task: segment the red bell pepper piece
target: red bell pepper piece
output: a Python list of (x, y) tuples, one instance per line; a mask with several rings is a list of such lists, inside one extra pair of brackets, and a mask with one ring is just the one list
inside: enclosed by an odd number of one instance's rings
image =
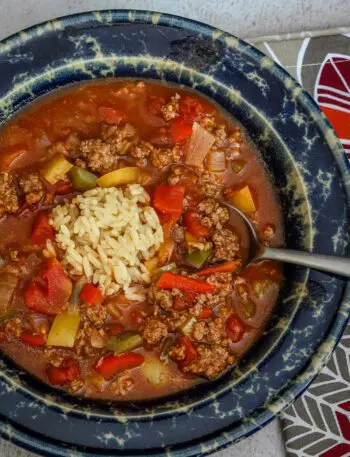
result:
[(83, 287), (79, 295), (79, 298), (86, 303), (90, 305), (94, 305), (99, 304), (102, 302), (102, 295), (99, 289), (91, 284), (87, 283)]
[(179, 117), (177, 117), (172, 121), (171, 126), (171, 134), (172, 140), (174, 144), (183, 141), (192, 135), (192, 124), (187, 123), (183, 118)]
[(115, 108), (104, 106), (100, 106), (98, 109), (101, 121), (105, 122), (105, 123), (113, 125), (118, 124), (124, 119), (124, 113), (120, 110)]
[(210, 229), (202, 224), (200, 220), (199, 216), (196, 212), (192, 211), (187, 211), (184, 215), (184, 225), (185, 225), (188, 232), (197, 239), (202, 238), (207, 238), (211, 233)]
[(212, 309), (210, 307), (206, 306), (205, 305), (202, 309), (202, 310), (198, 317), (201, 319), (210, 319), (212, 317), (213, 313)]
[(198, 353), (195, 347), (189, 337), (185, 335), (181, 335), (178, 340), (178, 344), (179, 343), (185, 347), (185, 358), (181, 361), (178, 362), (178, 366), (182, 369), (186, 366), (190, 364), (192, 362), (198, 357)]
[(27, 307), (39, 313), (51, 315), (55, 315), (59, 313), (67, 303), (72, 291), (72, 283), (57, 259), (51, 258), (46, 261), (40, 273), (31, 280), (24, 291), (24, 301)]
[(104, 357), (98, 361), (94, 369), (103, 376), (107, 380), (111, 380), (117, 373), (140, 366), (144, 361), (144, 356), (137, 353), (130, 352), (119, 355), (109, 355)]
[(246, 327), (244, 323), (237, 315), (233, 313), (228, 318), (226, 322), (226, 328), (228, 336), (234, 344), (240, 341), (245, 333)]
[(158, 288), (171, 289), (176, 288), (180, 290), (192, 292), (197, 293), (209, 293), (215, 291), (215, 286), (204, 281), (194, 279), (179, 275), (169, 272), (164, 272), (158, 280), (157, 285)]
[(34, 221), (32, 229), (31, 239), (31, 243), (40, 245), (45, 243), (47, 239), (52, 239), (54, 236), (54, 231), (53, 227), (49, 224), (49, 220), (47, 212), (43, 211), (38, 213)]
[(183, 210), (183, 202), (185, 191), (184, 187), (178, 186), (165, 185), (161, 185), (156, 188), (153, 199), (153, 205), (156, 210), (161, 213), (174, 216), (177, 218), (179, 218)]
[(24, 342), (32, 346), (43, 346), (46, 342), (42, 335), (34, 335), (26, 332), (22, 332), (19, 337)]
[(64, 385), (71, 382), (76, 379), (80, 377), (80, 368), (78, 362), (72, 358), (67, 358), (60, 367), (55, 367), (51, 365), (46, 369), (46, 373), (48, 377), (50, 383), (54, 385)]
[(241, 266), (241, 262), (240, 260), (236, 260), (234, 261), (230, 261), (214, 266), (206, 268), (202, 270), (197, 273), (196, 272), (197, 276), (206, 276), (210, 275), (214, 273), (227, 272), (233, 272), (238, 270)]

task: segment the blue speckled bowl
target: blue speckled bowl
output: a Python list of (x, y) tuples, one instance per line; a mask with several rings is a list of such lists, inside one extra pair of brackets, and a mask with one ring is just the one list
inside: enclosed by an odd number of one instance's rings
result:
[[(348, 176), (341, 146), (329, 124), (314, 102), (287, 73), (251, 46), (221, 31), (189, 20), (163, 14), (125, 10), (88, 13), (51, 21), (19, 33), (4, 41), (0, 48), (0, 121), (4, 122), (20, 108), (40, 95), (73, 82), (115, 76), (159, 79), (192, 87), (214, 99), (243, 123), (261, 151), (278, 188), (284, 209), (288, 247), (341, 255), (349, 253)], [(286, 267), (286, 282), (278, 308), (260, 342), (235, 369), (219, 380), (170, 398), (139, 404), (100, 403), (72, 398), (40, 383), (5, 359), (0, 360), (0, 431), (3, 436), (22, 446), (46, 455), (67, 457), (132, 455), (175, 456), (202, 456), (243, 438), (262, 427), (304, 390), (326, 361), (343, 331), (349, 311), (349, 293), (346, 280), (303, 268)]]

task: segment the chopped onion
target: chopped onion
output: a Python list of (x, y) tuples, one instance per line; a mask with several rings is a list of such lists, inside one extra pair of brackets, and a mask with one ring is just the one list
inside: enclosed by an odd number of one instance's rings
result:
[(185, 163), (188, 165), (197, 166), (201, 166), (204, 160), (211, 148), (215, 142), (215, 137), (205, 129), (201, 125), (196, 122), (194, 122), (191, 136), (188, 142), (187, 146)]
[(37, 313), (32, 313), (34, 314), (30, 314), (29, 319), (30, 323), (34, 330), (38, 331), (42, 327), (47, 325), (48, 328), (49, 322), (47, 316)]
[(215, 151), (210, 151), (207, 161), (207, 167), (210, 172), (221, 172), (225, 171), (226, 167), (226, 159), (225, 152), (223, 151), (217, 150)]
[(109, 338), (105, 336), (102, 336), (96, 328), (93, 328), (91, 332), (90, 342), (92, 347), (100, 349), (104, 347), (105, 346), (108, 339)]

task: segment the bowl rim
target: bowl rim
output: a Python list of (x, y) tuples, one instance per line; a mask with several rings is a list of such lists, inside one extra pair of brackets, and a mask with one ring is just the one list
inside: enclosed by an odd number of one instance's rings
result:
[[(291, 88), (298, 90), (298, 99), (310, 113), (314, 111), (318, 116), (312, 120), (321, 131), (342, 177), (348, 205), (350, 201), (350, 177), (348, 165), (341, 144), (328, 120), (310, 94), (300, 86), (298, 82), (283, 68), (248, 42), (220, 29), (195, 20), (186, 18), (176, 15), (146, 10), (114, 9), (94, 10), (68, 15), (42, 22), (16, 32), (0, 41), (1, 46), (6, 48), (16, 46), (18, 41), (29, 40), (39, 31), (53, 31), (55, 22), (60, 21), (61, 26), (68, 26), (71, 22), (75, 24), (84, 23), (94, 15), (101, 17), (101, 23), (111, 15), (111, 23), (115, 24), (124, 23), (138, 23), (173, 26), (210, 35), (214, 33), (221, 38), (233, 40), (237, 43), (244, 45), (244, 52), (250, 54), (257, 63), (263, 59), (269, 62), (269, 70), (279, 79), (288, 78)], [(350, 281), (346, 285), (336, 314), (326, 336), (310, 358), (307, 365), (279, 394), (277, 398), (263, 407), (263, 411), (258, 413), (253, 424), (247, 422), (244, 435), (239, 438), (229, 435), (234, 426), (229, 426), (225, 431), (219, 430), (212, 435), (205, 437), (201, 440), (205, 447), (200, 455), (205, 455), (223, 448), (250, 435), (266, 425), (301, 395), (326, 364), (340, 339), (348, 321), (350, 306)], [(0, 437), (12, 440), (21, 446), (34, 451), (43, 452), (47, 455), (64, 455), (55, 453), (53, 448), (48, 452), (44, 443), (30, 431), (25, 431), (13, 424), (6, 425), (0, 417)], [(173, 454), (184, 456), (195, 456), (198, 449), (197, 445), (189, 443), (182, 446), (180, 451), (174, 450)]]

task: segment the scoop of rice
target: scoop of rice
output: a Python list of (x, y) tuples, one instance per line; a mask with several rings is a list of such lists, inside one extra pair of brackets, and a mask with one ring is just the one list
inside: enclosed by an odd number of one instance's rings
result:
[(71, 202), (56, 206), (52, 212), (50, 223), (56, 230), (55, 240), (63, 252), (63, 264), (69, 273), (73, 275), (84, 275), (88, 281), (98, 285), (103, 294), (108, 295), (114, 294), (121, 289), (125, 290), (126, 297), (132, 300), (143, 300), (145, 296), (142, 285), (150, 283), (150, 275), (143, 261), (153, 257), (163, 240), (163, 231), (155, 210), (149, 206), (150, 199), (148, 193), (137, 183), (124, 188), (97, 188), (86, 192), (74, 198)]

